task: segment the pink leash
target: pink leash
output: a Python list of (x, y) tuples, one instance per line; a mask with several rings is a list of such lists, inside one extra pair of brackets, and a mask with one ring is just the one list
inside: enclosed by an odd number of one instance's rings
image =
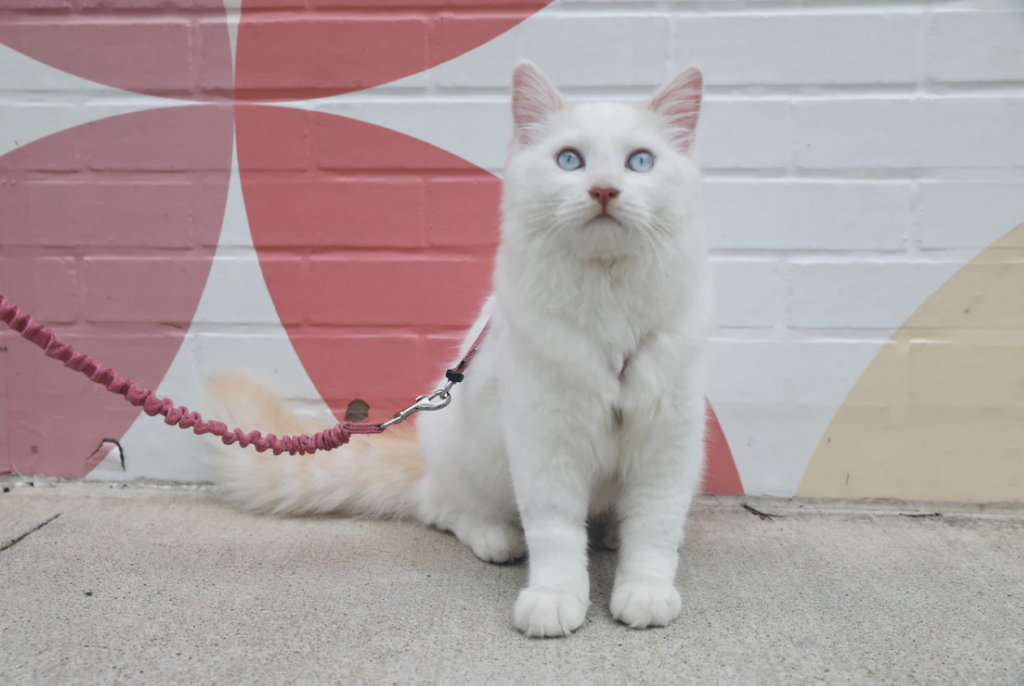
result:
[(346, 444), (354, 434), (380, 434), (392, 425), (400, 423), (416, 412), (442, 409), (451, 402), (450, 388), (464, 379), (464, 375), (490, 327), (489, 321), (464, 357), (456, 367), (446, 372), (447, 383), (444, 389), (436, 391), (428, 396), (419, 396), (414, 404), (382, 423), (342, 422), (313, 436), (303, 435), (278, 437), (271, 433), (264, 437), (258, 430), (247, 434), (237, 428), (229, 432), (227, 425), (215, 420), (205, 421), (198, 412), (190, 412), (186, 406), (175, 407), (171, 400), (158, 398), (153, 390), (141, 388), (131, 380), (120, 377), (116, 371), (105, 367), (92, 357), (78, 352), (72, 345), (61, 342), (53, 331), (37, 322), (0, 293), (0, 319), (23, 337), (43, 349), (47, 357), (60, 361), (66, 367), (86, 375), (92, 382), (105, 386), (108, 391), (121, 395), (134, 406), (141, 406), (148, 416), (162, 415), (166, 424), (192, 430), (198, 435), (210, 433), (221, 438), (225, 445), (239, 443), (243, 448), (253, 444), (259, 453), (271, 449), (276, 456), (284, 453), (305, 455), (319, 451), (328, 451)]

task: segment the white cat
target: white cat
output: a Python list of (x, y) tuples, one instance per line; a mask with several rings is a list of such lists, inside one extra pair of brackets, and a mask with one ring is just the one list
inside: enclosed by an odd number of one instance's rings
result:
[[(702, 97), (702, 73), (691, 66), (669, 81), (644, 105), (599, 103), (569, 104), (534, 64), (523, 62), (514, 71), (512, 102), (515, 132), (504, 177), (503, 221), (492, 294), (462, 347), (464, 355), (488, 320), (491, 327), (449, 409), (417, 416), (418, 437), (392, 432), (379, 436), (358, 436), (337, 452), (301, 457), (275, 456), (232, 448), (220, 460), (220, 480), (228, 497), (248, 508), (281, 513), (338, 512), (353, 515), (405, 517), (452, 532), (482, 560), (499, 563), (521, 558), (529, 549), (529, 585), (519, 593), (513, 624), (529, 637), (565, 636), (583, 624), (589, 603), (587, 523), (603, 518), (618, 526), (619, 558), (610, 608), (615, 619), (635, 628), (666, 625), (680, 613), (681, 601), (674, 584), (686, 515), (702, 477), (704, 457), (704, 351), (712, 317), (711, 281), (701, 214), (701, 178), (692, 150)], [(223, 377), (213, 380), (212, 391), (244, 426), (284, 433), (313, 433), (323, 427), (292, 415), (282, 403), (244, 378)]]

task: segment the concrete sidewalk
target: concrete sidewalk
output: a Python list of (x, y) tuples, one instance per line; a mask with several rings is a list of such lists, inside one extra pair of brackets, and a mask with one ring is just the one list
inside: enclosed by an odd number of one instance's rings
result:
[(682, 617), (668, 629), (635, 632), (612, 622), (607, 607), (615, 559), (613, 552), (593, 552), (593, 603), (588, 622), (571, 639), (526, 640), (510, 627), (513, 602), (526, 577), (525, 565), (500, 567), (483, 564), (449, 535), (402, 523), (258, 517), (230, 509), (204, 488), (0, 483), (12, 489), (0, 497), (0, 562), (0, 684), (404, 684), (408, 683), (507, 684), (1024, 684), (1024, 510), (941, 509), (941, 516), (908, 517), (899, 513), (936, 511), (889, 505), (860, 506), (749, 499), (752, 506), (784, 516), (764, 520), (732, 500), (703, 499), (690, 521), (679, 582), (684, 602)]

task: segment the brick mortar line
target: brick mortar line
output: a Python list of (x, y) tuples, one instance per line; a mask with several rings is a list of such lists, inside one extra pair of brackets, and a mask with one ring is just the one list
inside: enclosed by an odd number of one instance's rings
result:
[[(770, 83), (754, 81), (729, 84), (710, 84), (705, 87), (706, 101), (717, 103), (814, 102), (826, 100), (904, 101), (909, 102), (1007, 99), (1014, 100), (1024, 98), (1024, 78), (999, 78), (990, 80), (931, 80), (920, 86), (913, 80), (882, 82), (869, 80), (844, 82), (815, 81)], [(339, 87), (311, 89), (311, 97), (296, 101), (268, 102), (240, 100), (242, 105), (321, 111), (357, 105), (399, 105), (409, 103), (472, 104), (508, 105), (510, 88), (504, 84), (447, 84), (431, 81), (430, 86), (394, 86), (386, 84), (340, 94), (331, 93)], [(94, 88), (0, 88), (0, 106), (32, 108), (156, 108), (204, 105), (232, 105), (227, 90), (218, 87), (164, 91), (186, 97), (199, 93), (205, 94), (224, 93), (224, 99), (212, 102), (177, 98), (172, 95), (138, 93), (97, 83)], [(639, 85), (562, 85), (561, 90), (567, 97), (580, 99), (605, 98), (642, 102), (658, 84), (652, 82)], [(315, 95), (318, 90), (327, 91), (322, 95)]]

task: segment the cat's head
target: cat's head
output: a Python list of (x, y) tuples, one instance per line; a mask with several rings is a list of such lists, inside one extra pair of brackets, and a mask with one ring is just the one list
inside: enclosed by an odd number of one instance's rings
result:
[(508, 219), (505, 238), (543, 241), (553, 248), (564, 249), (585, 258), (601, 258), (659, 249), (662, 243), (681, 230), (698, 207), (700, 175), (692, 154), (702, 98), (702, 74), (696, 67), (689, 67), (664, 84), (646, 104), (600, 103), (568, 103), (536, 66), (526, 61), (517, 66), (513, 75), (512, 104), (515, 131), (505, 172), (504, 213)]

